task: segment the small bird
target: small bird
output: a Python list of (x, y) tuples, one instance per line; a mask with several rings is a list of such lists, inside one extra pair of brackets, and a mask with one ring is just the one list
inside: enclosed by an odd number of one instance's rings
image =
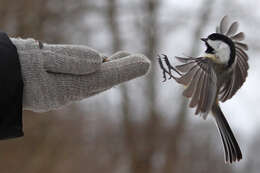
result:
[[(248, 48), (247, 44), (243, 43), (245, 36), (244, 32), (238, 32), (239, 22), (234, 22), (229, 24), (228, 16), (224, 16), (221, 21), (219, 26), (216, 27), (216, 32), (211, 34), (206, 38), (200, 38), (206, 44), (206, 50), (204, 55), (199, 57), (175, 57), (183, 64), (174, 66), (171, 65), (166, 55), (164, 55), (163, 62), (161, 57), (158, 58), (160, 66), (163, 72), (164, 81), (166, 81), (166, 74), (167, 74), (178, 83), (184, 85), (185, 89), (183, 93), (185, 97), (190, 98), (189, 107), (196, 107), (195, 115), (199, 114), (205, 119), (210, 112), (212, 113), (222, 139), (225, 153), (225, 162), (230, 163), (238, 161), (243, 158), (240, 148), (228, 123), (219, 105), (219, 101), (224, 102), (229, 99), (231, 99), (234, 95), (241, 87), (247, 78), (249, 66), (248, 63), (248, 56), (245, 52)], [(172, 71), (175, 71), (179, 77), (173, 76)], [(164, 62), (168, 68), (165, 68)]]

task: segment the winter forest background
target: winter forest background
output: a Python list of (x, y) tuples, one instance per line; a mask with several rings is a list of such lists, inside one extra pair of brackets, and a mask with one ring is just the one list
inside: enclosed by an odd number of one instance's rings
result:
[[(0, 173), (69, 173), (73, 172), (80, 173), (86, 172), (97, 173), (101, 172), (112, 173), (195, 173), (209, 172), (213, 173), (254, 172), (259, 172), (260, 166), (260, 138), (259, 134), (260, 114), (260, 92), (258, 91), (260, 67), (260, 29), (260, 22), (259, 1), (255, 0), (245, 1), (217, 0), (141, 0), (76, 0), (0, 0), (0, 28), (11, 36), (26, 38), (31, 37), (49, 43), (62, 43), (87, 45), (109, 55), (119, 50), (142, 53), (150, 57), (153, 66), (149, 75), (115, 87), (103, 93), (60, 110), (41, 114), (29, 112), (24, 112), (24, 125), (25, 137), (6, 141), (0, 141)], [(197, 56), (203, 51), (204, 47), (199, 38), (207, 35), (215, 30), (215, 26), (226, 13), (231, 19), (240, 21), (240, 30), (246, 31), (246, 41), (249, 45), (250, 69), (246, 83), (234, 98), (221, 106), (241, 146), (244, 158), (240, 162), (231, 165), (225, 164), (221, 140), (214, 123), (210, 117), (206, 121), (194, 115), (194, 110), (187, 109), (187, 100), (183, 98), (181, 94), (182, 88), (173, 81), (162, 83), (162, 78), (156, 60), (157, 54), (165, 53), (171, 57), (183, 54)]]

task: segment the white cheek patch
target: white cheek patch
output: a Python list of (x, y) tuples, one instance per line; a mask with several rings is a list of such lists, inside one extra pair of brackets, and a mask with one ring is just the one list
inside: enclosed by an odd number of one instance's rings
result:
[(215, 50), (218, 49), (221, 43), (222, 42), (218, 41), (209, 40), (207, 41), (210, 46)]
[(219, 59), (221, 63), (227, 64), (229, 60), (230, 56), (230, 50), (229, 46), (225, 43), (222, 42), (219, 47), (220, 48), (216, 50), (216, 54)]
[(216, 56), (219, 62), (219, 63), (226, 64), (228, 63), (230, 55), (230, 50), (229, 45), (224, 42), (220, 41), (216, 41), (208, 40), (208, 43), (215, 51)]

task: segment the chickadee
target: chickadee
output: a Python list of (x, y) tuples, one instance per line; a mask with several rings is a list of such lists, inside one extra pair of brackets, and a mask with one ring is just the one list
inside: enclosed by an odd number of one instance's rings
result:
[[(245, 37), (243, 32), (237, 33), (238, 29), (238, 22), (234, 22), (229, 26), (228, 17), (224, 16), (221, 21), (219, 26), (216, 28), (216, 32), (201, 40), (205, 43), (206, 47), (205, 55), (197, 58), (191, 57), (175, 57), (184, 64), (173, 66), (171, 65), (166, 55), (163, 56), (167, 67), (166, 69), (160, 56), (158, 60), (161, 68), (163, 71), (163, 76), (166, 81), (166, 73), (177, 82), (185, 86), (186, 87), (183, 93), (184, 96), (191, 99), (189, 105), (191, 108), (196, 107), (195, 115), (200, 114), (205, 120), (209, 112), (212, 112), (213, 116), (214, 117), (221, 136), (225, 152), (225, 162), (231, 163), (242, 159), (242, 154), (239, 146), (227, 121), (219, 105), (219, 101), (224, 102), (229, 99), (235, 94), (245, 81), (248, 73), (248, 55), (244, 52), (249, 49), (246, 44), (241, 42)], [(176, 72), (181, 77), (176, 77), (172, 74), (172, 70)]]

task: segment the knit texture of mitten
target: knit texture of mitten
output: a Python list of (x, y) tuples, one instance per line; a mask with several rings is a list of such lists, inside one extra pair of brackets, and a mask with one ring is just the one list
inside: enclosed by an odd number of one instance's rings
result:
[(118, 52), (105, 60), (109, 62), (103, 62), (104, 58), (99, 52), (86, 46), (72, 45), (61, 45), (43, 44), (33, 39), (26, 39), (12, 38), (11, 40), (17, 48), (21, 65), (24, 84), (23, 105), (23, 109), (38, 112), (43, 112), (59, 108), (72, 102), (84, 99), (90, 96), (97, 94), (123, 82), (127, 81), (146, 74), (150, 66), (150, 61), (144, 55), (138, 54), (130, 54), (126, 52)]

